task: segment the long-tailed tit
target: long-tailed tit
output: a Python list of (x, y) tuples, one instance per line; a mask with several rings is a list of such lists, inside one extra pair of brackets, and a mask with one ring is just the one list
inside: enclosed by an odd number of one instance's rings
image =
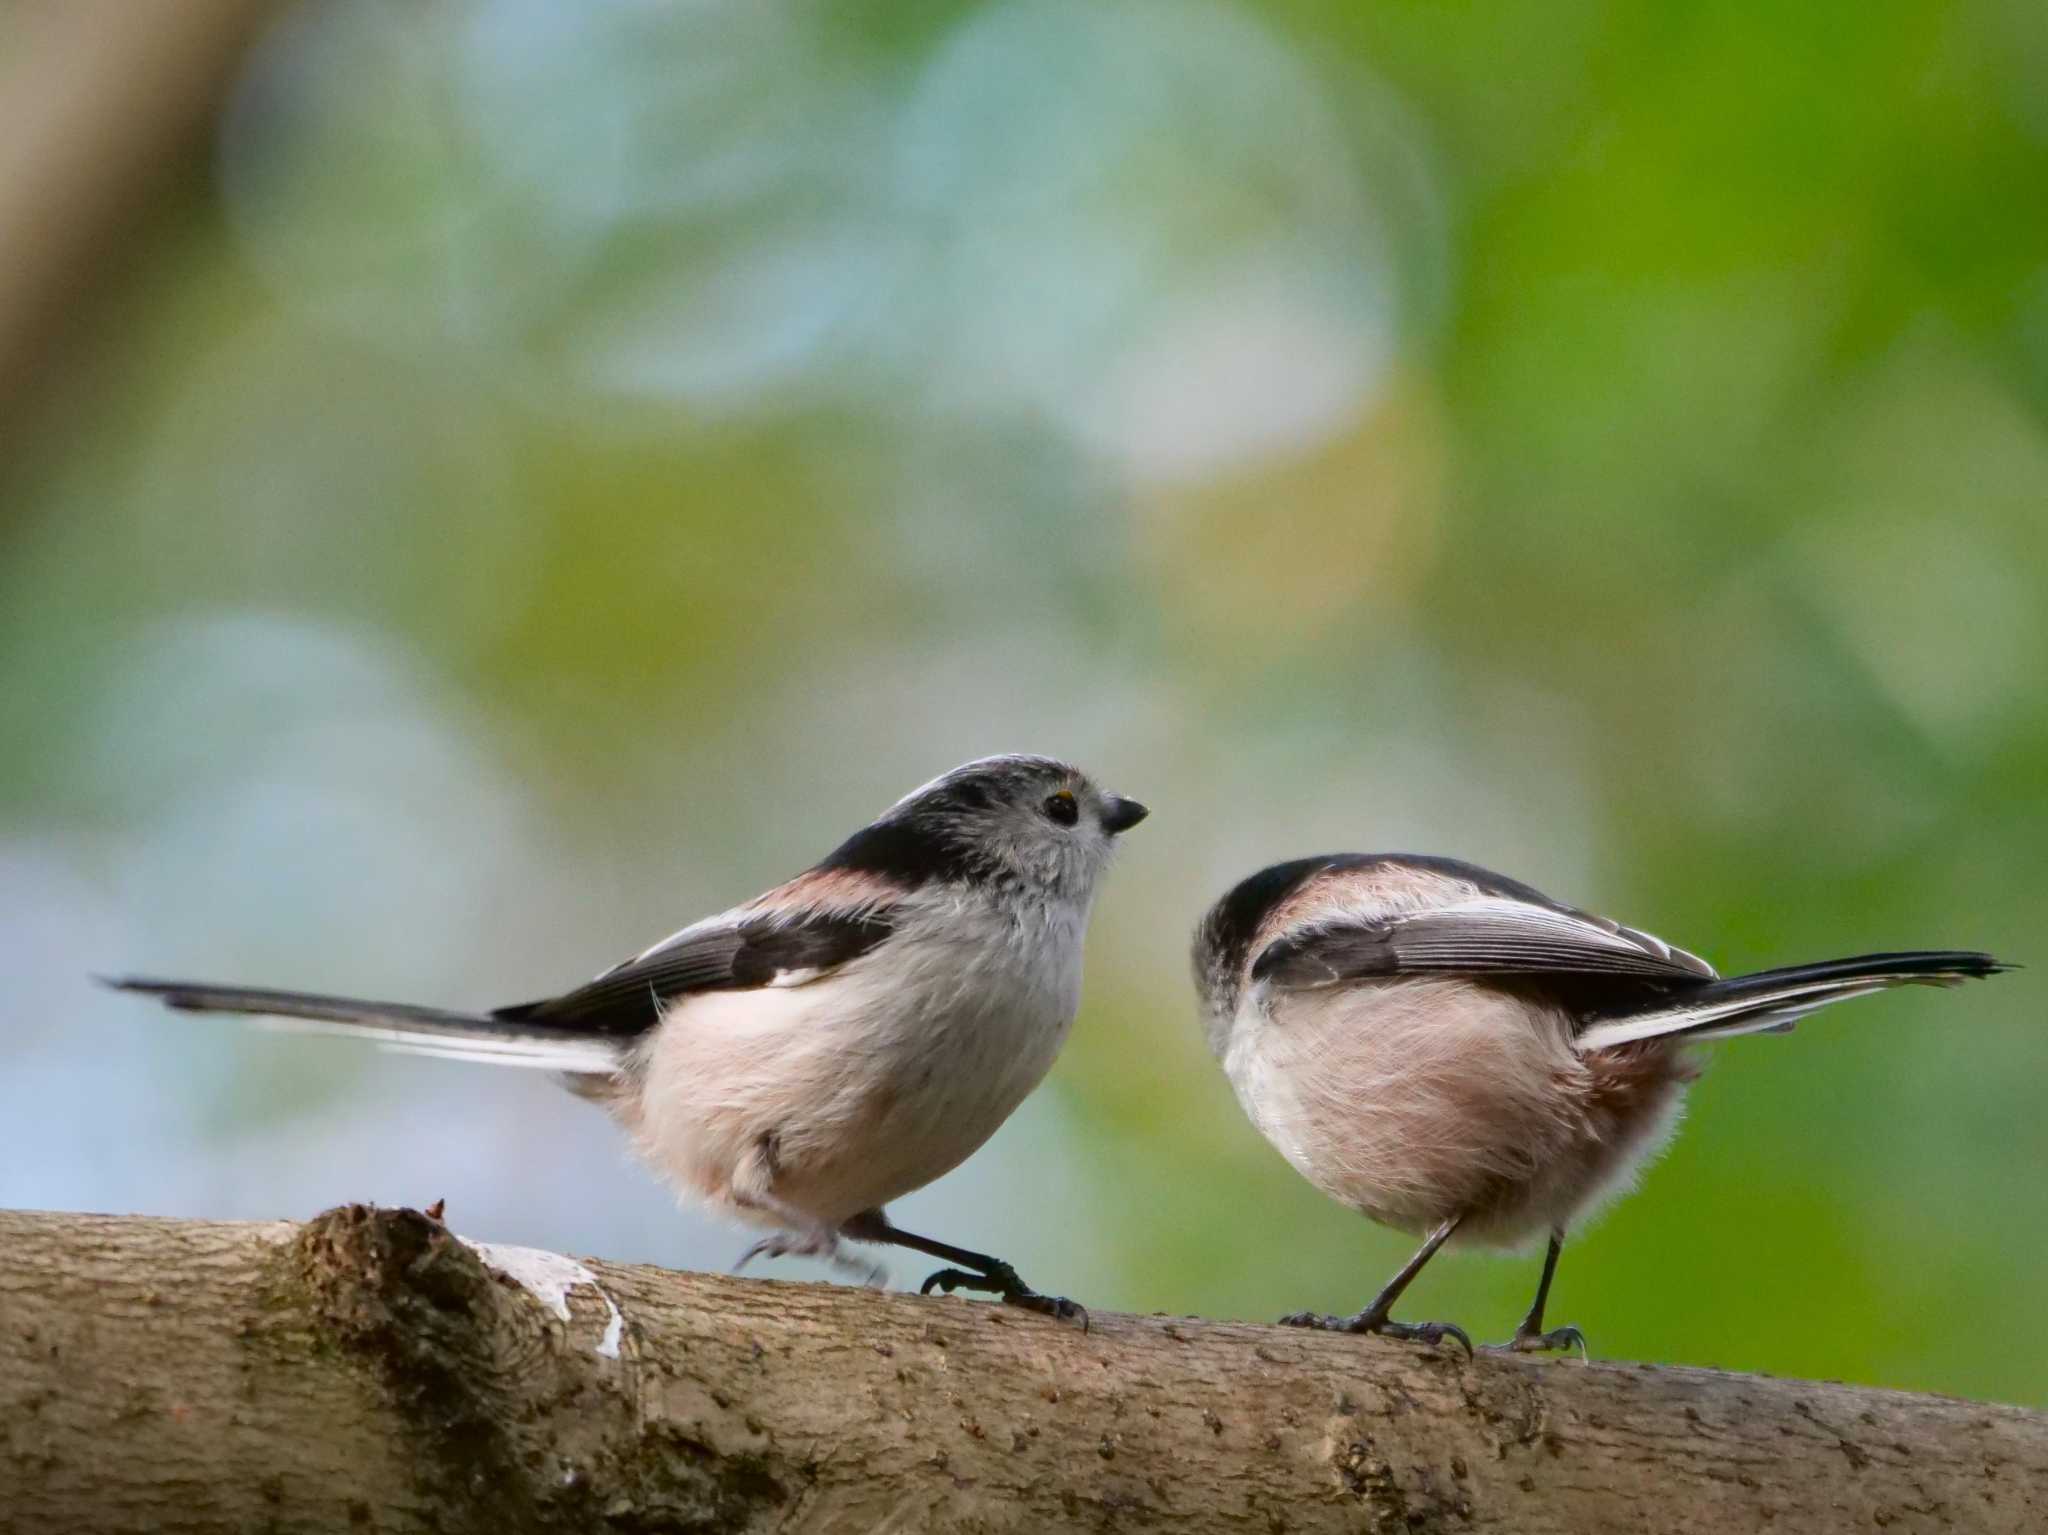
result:
[(1534, 1301), (1508, 1347), (1523, 1351), (1585, 1346), (1576, 1327), (1544, 1328), (1545, 1303), (1567, 1228), (1622, 1191), (1674, 1130), (1686, 1086), (1699, 1072), (1686, 1047), (1741, 1034), (1787, 1031), (1809, 1011), (1906, 983), (1948, 985), (2007, 969), (1986, 953), (1943, 951), (1874, 954), (1721, 979), (1707, 962), (1644, 933), (1560, 904), (1527, 886), (1454, 859), (1348, 853), (1277, 864), (1239, 883), (1206, 914), (1192, 953), (1208, 1041), (1252, 1121), (1297, 1170), (1328, 1195), (1380, 1223), (1426, 1237), (1419, 1251), (1360, 1313), (1347, 1319), (1297, 1313), (1286, 1324), (1420, 1339), (1469, 1338), (1451, 1323), (1395, 1323), (1388, 1312), (1433, 1254), (1450, 1239), (1505, 1247), (1547, 1233), (1548, 1249)]
[(642, 1156), (683, 1194), (775, 1232), (745, 1254), (822, 1256), (879, 1284), (882, 1271), (842, 1252), (842, 1239), (904, 1246), (946, 1262), (923, 1286), (985, 1290), (1012, 1304), (1063, 1317), (1081, 1314), (1069, 1301), (1033, 1292), (1008, 1262), (896, 1229), (883, 1206), (952, 1170), (985, 1142), (1047, 1074), (1077, 1014), (1085, 924), (1117, 838), (1147, 815), (1144, 805), (1101, 790), (1076, 768), (1040, 756), (1008, 755), (971, 762), (914, 791), (803, 874), (743, 904), (692, 925), (562, 996), (478, 1014), (284, 991), (136, 978), (111, 983), (182, 1009), (281, 1017), (411, 1050), (557, 1071), (629, 1129)]

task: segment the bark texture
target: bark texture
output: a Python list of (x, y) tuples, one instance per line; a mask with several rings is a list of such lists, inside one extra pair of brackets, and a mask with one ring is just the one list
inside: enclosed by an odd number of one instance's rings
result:
[(1499, 1358), (1249, 1325), (1096, 1314), (1091, 1332), (987, 1304), (673, 1272), (469, 1246), (424, 1213), (346, 1206), (300, 1226), (0, 1212), (0, 1530), (11, 1531), (1142, 1531), (1661, 1531), (2031, 1531), (2048, 1529), (2048, 1415), (1877, 1390), (1676, 1369)]

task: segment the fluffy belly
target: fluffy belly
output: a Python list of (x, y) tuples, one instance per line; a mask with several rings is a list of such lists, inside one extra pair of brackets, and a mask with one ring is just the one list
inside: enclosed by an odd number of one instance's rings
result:
[(1298, 1170), (1328, 1195), (1394, 1228), (1420, 1233), (1459, 1215), (1459, 1240), (1508, 1245), (1567, 1221), (1626, 1178), (1628, 1171), (1669, 1132), (1688, 1068), (1662, 1049), (1581, 1057), (1571, 1045), (1569, 1020), (1505, 992), (1463, 981), (1405, 982), (1298, 995), (1237, 1029), (1225, 1066), (1250, 1117)]
[(764, 1224), (785, 1223), (788, 1210), (833, 1227), (943, 1176), (979, 1148), (1046, 1075), (1073, 1015), (1032, 991), (1008, 992), (999, 987), (935, 997), (907, 994), (863, 996), (837, 981), (816, 986), (696, 997), (665, 1020), (647, 1057), (637, 1107), (637, 1139), (646, 1158), (684, 1193)]

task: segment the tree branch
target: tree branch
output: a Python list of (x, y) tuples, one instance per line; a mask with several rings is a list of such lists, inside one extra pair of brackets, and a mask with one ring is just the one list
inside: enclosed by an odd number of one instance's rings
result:
[(1485, 1357), (1257, 1326), (1097, 1314), (1090, 1332), (986, 1304), (680, 1273), (470, 1246), (418, 1211), (344, 1207), (299, 1227), (0, 1212), (0, 1529), (127, 1531), (899, 1530), (1464, 1531), (1992, 1531), (2048, 1529), (2048, 1415), (1948, 1399), (1692, 1370)]

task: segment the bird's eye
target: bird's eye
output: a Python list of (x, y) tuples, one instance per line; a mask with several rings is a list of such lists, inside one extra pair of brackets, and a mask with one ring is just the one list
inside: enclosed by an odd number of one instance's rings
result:
[(1073, 793), (1062, 789), (1047, 798), (1042, 807), (1045, 814), (1057, 824), (1070, 827), (1077, 823), (1079, 816), (1078, 804)]

